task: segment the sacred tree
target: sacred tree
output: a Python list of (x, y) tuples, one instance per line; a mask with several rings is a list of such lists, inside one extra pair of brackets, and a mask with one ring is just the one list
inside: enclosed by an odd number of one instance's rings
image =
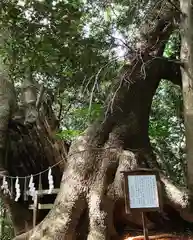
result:
[[(142, 11), (144, 17), (142, 23), (133, 25), (139, 33), (131, 40), (127, 40), (125, 60), (115, 77), (108, 74), (109, 88), (102, 93), (104, 98), (102, 111), (82, 133), (69, 143), (56, 137), (66, 116), (59, 114), (62, 109), (56, 109), (54, 104), (56, 94), (61, 93), (69, 86), (77, 84), (77, 89), (83, 84), (85, 71), (94, 71), (91, 65), (87, 68), (89, 62), (95, 57), (98, 63), (103, 60), (95, 55), (94, 40), (90, 40), (89, 45), (84, 45), (86, 41), (78, 31), (81, 27), (79, 21), (86, 22), (85, 12), (90, 10), (88, 6), (98, 6), (99, 2), (92, 1), (86, 5), (80, 1), (65, 3), (58, 1), (33, 1), (22, 5), (15, 1), (2, 1), (1, 6), (1, 34), (2, 56), (6, 56), (1, 65), (0, 88), (0, 161), (1, 175), (4, 182), (1, 196), (10, 212), (16, 235), (15, 239), (47, 240), (56, 239), (79, 239), (98, 240), (117, 239), (124, 227), (136, 227), (141, 228), (142, 224), (140, 215), (126, 215), (124, 205), (123, 175), (120, 171), (127, 171), (138, 168), (155, 168), (160, 170), (160, 181), (163, 198), (163, 212), (147, 214), (148, 228), (155, 229), (167, 227), (177, 229), (181, 223), (187, 224), (193, 221), (192, 203), (193, 183), (193, 95), (192, 83), (193, 65), (193, 0), (169, 1), (127, 1), (115, 1), (116, 3), (132, 9), (136, 3), (133, 19)], [(183, 94), (183, 109), (186, 140), (187, 181), (187, 187), (178, 188), (161, 170), (149, 138), (149, 120), (153, 98), (162, 78), (166, 80), (180, 86)], [(33, 195), (33, 187), (47, 189), (51, 188), (52, 176), (54, 180), (54, 188), (61, 188), (56, 198), (51, 194), (42, 199), (42, 203), (55, 203), (51, 211), (44, 210), (37, 212), (36, 227), (33, 229), (33, 211), (28, 207), (34, 201), (30, 196), (26, 196), (30, 179), (31, 179), (31, 195)], [(172, 35), (177, 32), (180, 34), (180, 59), (176, 55), (169, 57), (163, 56), (167, 44)], [(61, 75), (67, 74), (68, 68), (67, 64), (79, 68), (80, 76), (68, 74), (68, 78)], [(97, 74), (90, 78), (93, 85), (90, 91), (90, 100), (94, 95), (93, 90), (97, 83)], [(54, 79), (60, 79), (57, 93), (52, 89)], [(115, 5), (109, 1), (100, 6), (103, 10)], [(47, 78), (47, 82), (39, 80), (43, 77)], [(109, 60), (102, 65), (108, 67)], [(85, 67), (81, 66), (80, 61), (85, 62)], [(86, 50), (88, 55), (83, 59)], [(28, 17), (24, 17), (28, 9)], [(63, 44), (64, 38), (67, 43)], [(55, 61), (56, 55), (59, 60)], [(48, 181), (48, 171), (50, 176)], [(46, 17), (47, 21), (43, 22)]]

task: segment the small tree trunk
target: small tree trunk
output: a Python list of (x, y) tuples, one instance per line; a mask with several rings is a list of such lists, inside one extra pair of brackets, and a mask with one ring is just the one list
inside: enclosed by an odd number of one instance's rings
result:
[(185, 65), (182, 69), (182, 86), (183, 90), (184, 112), (184, 121), (185, 125), (186, 143), (187, 162), (188, 182), (188, 186), (193, 196), (193, 149), (192, 145), (193, 141), (193, 29), (193, 0), (181, 0), (180, 2), (182, 14), (182, 28), (181, 35), (182, 39), (181, 46), (181, 59)]

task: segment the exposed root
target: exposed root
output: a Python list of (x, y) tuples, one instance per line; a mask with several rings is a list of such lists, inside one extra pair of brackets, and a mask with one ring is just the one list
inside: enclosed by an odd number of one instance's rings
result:
[(107, 212), (105, 211), (101, 197), (101, 194), (97, 191), (96, 190), (94, 191), (92, 190), (90, 194), (89, 201), (89, 228), (90, 226), (88, 237), (87, 239), (90, 240), (94, 240), (96, 239), (101, 240), (105, 240), (107, 235), (107, 229), (106, 224)]
[(193, 214), (190, 209), (189, 207), (190, 205), (189, 194), (187, 189), (183, 188), (179, 188), (174, 185), (170, 180), (163, 176), (161, 176), (161, 180), (163, 184), (164, 190), (164, 196), (167, 204), (168, 204), (177, 211), (178, 211), (182, 219), (188, 222), (193, 222)]

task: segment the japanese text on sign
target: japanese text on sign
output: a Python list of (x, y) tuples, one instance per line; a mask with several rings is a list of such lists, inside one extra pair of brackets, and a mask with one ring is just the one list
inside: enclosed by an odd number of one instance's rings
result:
[(136, 175), (134, 176), (128, 176), (129, 197), (130, 204), (130, 208), (158, 208), (159, 206), (158, 191), (157, 187), (156, 176), (154, 175)]

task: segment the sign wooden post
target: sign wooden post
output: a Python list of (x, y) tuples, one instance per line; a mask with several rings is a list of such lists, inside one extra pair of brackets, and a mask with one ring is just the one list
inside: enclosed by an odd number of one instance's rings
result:
[(158, 171), (154, 170), (146, 169), (137, 169), (127, 172), (122, 172), (124, 175), (125, 200), (126, 213), (129, 214), (136, 211), (141, 212), (142, 216), (143, 229), (144, 235), (144, 240), (148, 240), (148, 230), (146, 220), (145, 212), (156, 211), (160, 211), (162, 207), (161, 194), (161, 193), (158, 182), (159, 182), (159, 176)]
[(143, 228), (144, 238), (145, 240), (149, 240), (148, 234), (148, 230), (146, 222), (145, 214), (146, 213), (142, 212), (142, 218)]

